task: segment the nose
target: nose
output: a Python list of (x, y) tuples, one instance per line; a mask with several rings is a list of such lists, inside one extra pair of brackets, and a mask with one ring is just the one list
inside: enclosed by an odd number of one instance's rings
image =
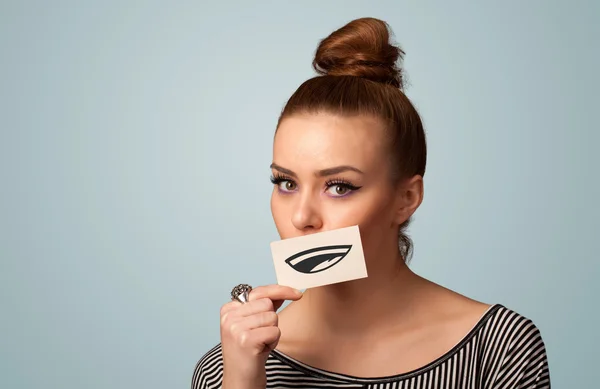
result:
[(308, 194), (299, 196), (292, 216), (292, 223), (297, 230), (304, 232), (321, 229), (323, 224), (319, 208), (318, 202)]

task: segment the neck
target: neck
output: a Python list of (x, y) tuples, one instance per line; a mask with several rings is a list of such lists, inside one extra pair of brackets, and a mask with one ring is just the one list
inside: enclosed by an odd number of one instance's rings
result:
[(310, 315), (310, 321), (312, 325), (333, 335), (350, 336), (367, 336), (373, 330), (385, 328), (385, 323), (392, 323), (399, 324), (398, 319), (408, 316), (411, 306), (413, 292), (421, 278), (412, 272), (399, 255), (391, 255), (386, 257), (381, 257), (369, 265), (367, 278), (324, 286), (307, 290), (300, 301), (304, 307), (303, 311)]

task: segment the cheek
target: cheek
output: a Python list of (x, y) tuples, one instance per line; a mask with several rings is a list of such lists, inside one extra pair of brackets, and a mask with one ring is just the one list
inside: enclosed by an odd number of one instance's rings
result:
[(376, 251), (384, 241), (390, 239), (390, 234), (395, 234), (393, 219), (392, 205), (388, 199), (380, 196), (374, 196), (367, 201), (357, 202), (351, 207), (344, 208), (343, 206), (338, 207), (337, 212), (332, 212), (332, 224), (338, 226), (359, 225), (361, 233), (361, 238), (366, 253)]
[(365, 217), (360, 225), (361, 231), (363, 231), (364, 238), (367, 243), (372, 243), (376, 245), (383, 239), (386, 234), (393, 230), (392, 227), (390, 212), (388, 208), (378, 207), (369, 211), (372, 211), (367, 215)]
[(333, 204), (328, 213), (328, 218), (331, 224), (337, 226), (359, 225), (363, 230), (368, 231), (375, 230), (379, 231), (389, 226), (392, 220), (391, 215), (391, 204), (389, 204), (389, 199), (382, 196), (378, 196), (374, 193), (365, 195), (355, 199), (349, 198), (347, 202), (343, 200), (338, 203)]
[(277, 230), (280, 236), (283, 238), (287, 236), (286, 229), (288, 226), (290, 218), (289, 211), (285, 205), (278, 196), (276, 192), (277, 189), (274, 189), (271, 199), (270, 204), (272, 216)]

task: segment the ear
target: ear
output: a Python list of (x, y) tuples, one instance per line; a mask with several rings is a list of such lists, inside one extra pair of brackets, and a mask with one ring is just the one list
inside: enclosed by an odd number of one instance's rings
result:
[(416, 175), (408, 179), (400, 181), (396, 189), (396, 198), (395, 217), (394, 222), (400, 225), (410, 218), (420, 205), (422, 203), (424, 192), (423, 178), (419, 175)]

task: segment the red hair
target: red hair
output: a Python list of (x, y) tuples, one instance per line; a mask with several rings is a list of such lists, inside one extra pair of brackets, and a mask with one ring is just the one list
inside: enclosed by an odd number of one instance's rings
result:
[[(326, 113), (344, 116), (366, 115), (379, 119), (391, 135), (389, 151), (392, 158), (391, 179), (397, 181), (417, 175), (424, 176), (426, 163), (426, 142), (424, 128), (418, 112), (403, 91), (404, 82), (401, 68), (396, 63), (403, 59), (404, 53), (400, 48), (390, 42), (391, 31), (387, 23), (375, 18), (362, 18), (354, 20), (332, 33), (320, 42), (312, 65), (319, 75), (304, 82), (289, 99), (280, 116), (277, 128), (283, 119), (298, 114)], [(404, 260), (408, 261), (412, 253), (412, 242), (405, 232), (411, 219), (399, 226), (399, 249)]]

